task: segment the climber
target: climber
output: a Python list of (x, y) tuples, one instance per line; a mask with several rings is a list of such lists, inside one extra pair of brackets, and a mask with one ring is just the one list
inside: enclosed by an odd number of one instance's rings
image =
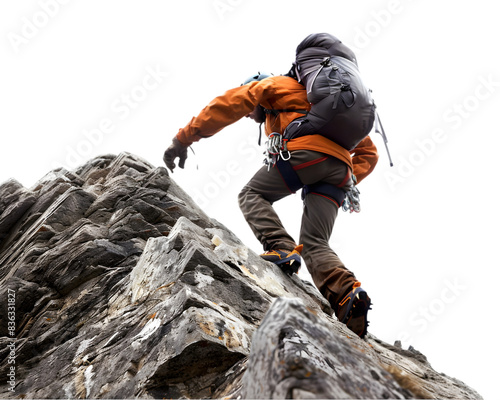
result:
[[(377, 149), (368, 135), (351, 152), (321, 135), (313, 134), (292, 139), (286, 143), (290, 166), (300, 181), (299, 186), (306, 186), (307, 190), (302, 192), (304, 206), (299, 241), (300, 245), (288, 234), (272, 206), (273, 203), (289, 195), (299, 188), (290, 183), (277, 166), (264, 165), (244, 187), (238, 197), (239, 205), (248, 224), (264, 248), (263, 258), (280, 266), (287, 273), (297, 272), (302, 256), (315, 285), (331, 305), (338, 319), (363, 338), (367, 331), (367, 315), (371, 300), (352, 272), (348, 270), (328, 244), (345, 191), (359, 183), (373, 171), (378, 159)], [(231, 89), (211, 102), (176, 135), (164, 155), (165, 164), (173, 172), (177, 157), (179, 167), (183, 168), (186, 160), (188, 147), (203, 138), (208, 138), (227, 126), (246, 116), (260, 123), (264, 122), (266, 135), (283, 134), (290, 122), (304, 115), (310, 108), (305, 89), (297, 80), (287, 75), (271, 76), (260, 73), (246, 80), (241, 86)]]

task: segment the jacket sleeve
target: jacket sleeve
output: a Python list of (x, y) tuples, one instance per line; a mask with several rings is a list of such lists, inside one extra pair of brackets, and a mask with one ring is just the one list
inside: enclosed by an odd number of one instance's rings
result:
[(198, 116), (192, 118), (189, 124), (185, 127), (179, 130), (177, 137), (179, 141), (187, 145), (213, 135), (225, 127), (237, 121), (255, 109), (260, 102), (272, 94), (273, 90), (272, 82), (259, 81), (232, 89), (214, 99), (200, 112)]
[(372, 172), (376, 165), (378, 161), (379, 156), (376, 147), (369, 136), (361, 141), (355, 149), (351, 152), (352, 156), (353, 170), (353, 174), (356, 176), (358, 184), (367, 176)]

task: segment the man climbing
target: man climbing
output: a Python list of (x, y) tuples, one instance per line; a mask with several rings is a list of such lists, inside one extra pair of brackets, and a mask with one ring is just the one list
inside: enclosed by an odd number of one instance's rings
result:
[[(309, 134), (282, 141), (281, 136), (292, 121), (300, 120), (311, 108), (304, 86), (291, 76), (269, 76), (258, 73), (243, 84), (214, 99), (175, 136), (171, 145), (165, 152), (164, 161), (171, 171), (175, 168), (175, 159), (179, 157), (178, 166), (183, 169), (187, 154), (187, 149), (192, 143), (211, 136), (245, 116), (264, 124), (267, 137), (280, 139), (280, 145), (269, 165), (264, 165), (243, 188), (238, 197), (240, 208), (251, 229), (264, 248), (263, 258), (278, 265), (287, 273), (297, 272), (302, 256), (315, 285), (331, 305), (339, 321), (344, 323), (361, 338), (367, 333), (367, 314), (371, 301), (352, 272), (347, 269), (328, 244), (338, 212), (347, 192), (371, 173), (378, 160), (378, 151), (368, 135), (351, 151), (317, 133)], [(272, 204), (303, 187), (302, 195), (304, 206), (298, 245), (287, 232), (272, 206)]]

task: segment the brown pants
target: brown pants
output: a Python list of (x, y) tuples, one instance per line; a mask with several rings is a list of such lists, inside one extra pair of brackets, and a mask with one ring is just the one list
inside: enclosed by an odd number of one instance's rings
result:
[[(354, 274), (346, 268), (337, 255), (329, 246), (329, 241), (338, 212), (338, 205), (328, 197), (311, 193), (305, 197), (299, 242), (303, 247), (302, 256), (316, 286), (330, 303), (335, 311), (339, 302), (356, 280)], [(242, 190), (239, 195), (239, 204), (246, 220), (257, 238), (263, 245), (265, 250), (280, 249), (291, 251), (297, 244), (287, 232), (272, 206), (273, 203), (291, 194), (277, 168), (272, 168), (268, 171), (267, 166), (263, 166), (254, 176)], [(343, 162), (333, 157), (317, 152), (306, 150), (297, 150), (292, 153), (291, 163), (295, 167), (301, 181), (305, 186), (319, 182), (337, 185), (344, 181), (348, 172), (348, 166)]]

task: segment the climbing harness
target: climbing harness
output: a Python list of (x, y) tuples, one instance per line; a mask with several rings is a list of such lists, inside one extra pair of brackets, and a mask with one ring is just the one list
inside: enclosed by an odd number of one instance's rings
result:
[(310, 185), (304, 185), (290, 162), (291, 154), (287, 147), (287, 140), (279, 133), (274, 132), (270, 134), (265, 144), (266, 146), (264, 164), (268, 166), (268, 171), (273, 167), (277, 168), (285, 183), (291, 192), (293, 193), (302, 188), (302, 200), (307, 194), (312, 193), (319, 194), (330, 198), (336, 202), (339, 207), (346, 211), (359, 213), (361, 209), (360, 206), (360, 190), (355, 186), (356, 180), (353, 175), (354, 184), (352, 186), (340, 188), (326, 183), (321, 183)]
[(339, 208), (345, 203), (345, 199), (346, 195), (343, 189), (330, 184), (320, 182), (318, 183), (309, 185), (305, 185), (302, 190), (302, 200), (305, 200), (305, 197), (310, 193), (320, 195), (328, 198), (335, 202)]

